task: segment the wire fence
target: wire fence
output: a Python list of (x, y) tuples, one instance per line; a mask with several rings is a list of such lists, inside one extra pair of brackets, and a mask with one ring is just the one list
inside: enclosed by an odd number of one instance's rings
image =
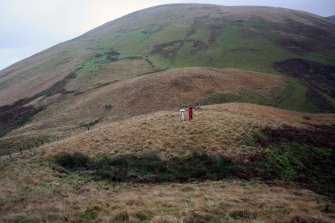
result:
[(18, 158), (22, 157), (26, 155), (31, 156), (36, 154), (38, 149), (47, 144), (48, 144), (63, 140), (67, 138), (75, 136), (90, 130), (90, 127), (86, 129), (81, 131), (79, 131), (73, 134), (58, 136), (44, 140), (38, 140), (33, 143), (28, 143), (24, 146), (19, 146), (15, 149), (10, 149), (4, 150), (1, 152), (0, 150), (0, 164), (15, 160), (17, 158)]

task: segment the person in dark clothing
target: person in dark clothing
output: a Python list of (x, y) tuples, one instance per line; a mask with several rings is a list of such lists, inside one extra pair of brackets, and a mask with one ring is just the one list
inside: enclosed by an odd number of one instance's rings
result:
[(188, 112), (189, 120), (190, 122), (193, 118), (193, 110), (192, 105), (189, 105)]

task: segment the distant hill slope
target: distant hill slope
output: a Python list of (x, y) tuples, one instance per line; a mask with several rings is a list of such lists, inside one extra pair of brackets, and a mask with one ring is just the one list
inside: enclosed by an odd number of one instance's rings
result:
[(335, 20), (335, 15), (332, 16), (326, 17), (331, 20)]
[[(228, 7), (212, 5), (188, 4), (158, 6), (136, 12), (105, 24), (73, 40), (60, 44), (22, 61), (0, 72), (0, 105), (12, 103), (20, 99), (33, 96), (49, 88), (58, 81), (75, 73), (72, 78), (77, 84), (75, 89), (92, 88), (96, 84), (104, 84), (119, 74), (119, 70), (113, 69), (116, 62), (124, 73), (123, 78), (127, 78), (126, 70), (133, 66), (142, 69), (144, 73), (174, 67), (195, 66), (228, 67), (237, 68), (261, 72), (277, 73), (274, 63), (294, 58), (298, 58), (323, 64), (335, 65), (335, 25), (324, 18), (304, 12), (280, 8), (262, 7)], [(301, 69), (309, 70), (305, 66)], [(323, 92), (327, 94), (327, 87)]]
[[(57, 131), (61, 135), (70, 134), (78, 128), (100, 122), (102, 116), (105, 122), (142, 113), (130, 112), (129, 107), (135, 106), (134, 111), (151, 112), (200, 101), (204, 103), (220, 103), (228, 101), (240, 101), (263, 104), (309, 112), (335, 112), (335, 27), (334, 23), (325, 18), (304, 12), (280, 8), (262, 7), (228, 7), (213, 5), (189, 4), (176, 4), (159, 6), (139, 11), (107, 23), (77, 38), (57, 45), (0, 71), (0, 127), (2, 136), (16, 129), (20, 132), (25, 131), (17, 128), (27, 125), (22, 129), (48, 129), (48, 133), (40, 131), (39, 135), (48, 134), (61, 126)], [(188, 84), (198, 83), (197, 75), (192, 76), (190, 80), (186, 81), (175, 78), (177, 88), (170, 88), (179, 93), (169, 98), (165, 97), (166, 103), (147, 104), (146, 110), (136, 104), (145, 101), (159, 101), (156, 92), (160, 89), (165, 89), (170, 82), (159, 81), (156, 86), (145, 83), (146, 88), (140, 87), (140, 79), (131, 80), (140, 76), (151, 78), (156, 74), (161, 75), (163, 71), (181, 67), (237, 68), (252, 71), (279, 74), (284, 74), (284, 81), (280, 78), (284, 90), (271, 95), (271, 99), (259, 95), (259, 91), (244, 84), (242, 79), (231, 83), (238, 91), (228, 95), (230, 86), (224, 85), (231, 82), (214, 81), (206, 86), (207, 92), (200, 96), (191, 94), (179, 101), (172, 98), (188, 91)], [(261, 81), (262, 74), (247, 77), (256, 83)], [(104, 105), (113, 105), (111, 112), (104, 110)], [(121, 86), (127, 86), (121, 94)], [(242, 91), (239, 86), (246, 87)], [(208, 86), (213, 84), (213, 90)]]

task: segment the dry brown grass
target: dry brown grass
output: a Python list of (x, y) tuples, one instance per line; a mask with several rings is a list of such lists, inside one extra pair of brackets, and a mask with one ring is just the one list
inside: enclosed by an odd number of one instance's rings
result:
[[(77, 44), (66, 43), (62, 45), (40, 53), (34, 56), (20, 62), (0, 72), (0, 82), (1, 86), (0, 91), (0, 106), (13, 103), (19, 99), (28, 98), (38, 93), (51, 87), (56, 82), (61, 80), (66, 76), (75, 70), (75, 68), (89, 57), (88, 53), (84, 51), (77, 51), (80, 56), (73, 57), (66, 53), (70, 44), (74, 49)], [(64, 56), (65, 54), (67, 58), (62, 61), (57, 62), (57, 58)]]
[(255, 149), (245, 145), (244, 138), (253, 130), (263, 126), (279, 126), (283, 124), (309, 128), (311, 123), (326, 124), (335, 124), (335, 115), (309, 115), (310, 121), (302, 118), (307, 114), (249, 104), (232, 103), (219, 105), (205, 106), (195, 112), (195, 121), (179, 123), (179, 112), (162, 112), (134, 117), (129, 119), (104, 125), (83, 134), (44, 146), (33, 156), (23, 156), (1, 166), (0, 175), (0, 221), (7, 222), (15, 221), (50, 222), (182, 222), (292, 222), (304, 222), (333, 222), (335, 218), (334, 204), (320, 196), (308, 190), (264, 184), (260, 182), (250, 181), (209, 181), (200, 183), (142, 184), (124, 184), (91, 181), (83, 176), (62, 173), (52, 170), (49, 157), (62, 151), (74, 152), (79, 151), (93, 155), (102, 153), (115, 154), (157, 152), (166, 157), (173, 155), (184, 154), (197, 149), (205, 150), (211, 153), (220, 153), (244, 162)]
[[(24, 159), (12, 163), (0, 172), (1, 179), (0, 184), (0, 221), (4, 222), (21, 221), (41, 222), (45, 221), (54, 222), (179, 222), (288, 222), (297, 217), (304, 219), (315, 219), (319, 222), (333, 222), (335, 217), (333, 204), (326, 201), (321, 197), (308, 190), (302, 190), (277, 186), (270, 186), (259, 182), (225, 181), (179, 184), (148, 185), (138, 184), (112, 184), (88, 181), (75, 175), (67, 175), (52, 171), (46, 162), (34, 157), (32, 160)], [(93, 219), (87, 213), (95, 213)]]
[[(53, 129), (58, 132), (62, 129), (75, 129), (84, 123), (90, 122), (100, 117), (104, 117), (105, 121), (129, 118), (129, 117), (164, 110), (172, 110), (201, 100), (214, 93), (226, 93), (239, 95), (244, 89), (268, 97), (270, 97), (272, 91), (285, 86), (285, 82), (281, 77), (274, 75), (243, 71), (236, 69), (191, 68), (180, 68), (138, 77), (128, 81), (124, 81), (100, 88), (94, 91), (89, 91), (77, 97), (71, 97), (53, 104), (39, 114), (28, 124), (23, 127), (12, 132), (10, 135), (22, 134), (27, 132), (48, 130), (49, 132)], [(104, 108), (104, 104), (111, 104), (113, 107), (111, 112), (107, 112)]]
[(277, 127), (285, 124), (307, 128), (311, 128), (310, 124), (330, 124), (335, 123), (335, 114), (325, 114), (321, 115), (309, 114), (310, 120), (304, 119), (305, 113), (302, 113), (269, 107), (250, 104), (236, 103), (230, 103), (220, 105), (204, 106), (199, 110), (195, 110), (194, 115), (194, 121), (179, 123), (179, 111), (171, 112), (163, 111), (147, 115), (138, 116), (125, 120), (104, 125), (93, 130), (57, 143), (52, 144), (44, 151), (48, 154), (55, 154), (62, 151), (78, 151), (93, 155), (101, 153), (117, 154), (132, 153), (139, 154), (145, 152), (157, 152), (165, 156), (178, 155), (184, 155), (194, 150), (204, 150), (210, 153), (219, 153), (232, 158), (247, 160), (249, 156), (254, 154), (255, 148), (246, 145), (246, 138), (253, 131), (259, 128), (267, 126), (273, 126)]
[(270, 96), (272, 91), (285, 86), (285, 82), (283, 78), (275, 75), (251, 72), (235, 69), (194, 68), (177, 68), (136, 78), (111, 86), (106, 87), (85, 96), (85, 100), (78, 100), (72, 107), (78, 109), (92, 105), (102, 104), (109, 101), (113, 106), (113, 112), (122, 115), (137, 115), (162, 110), (170, 110), (189, 103), (194, 103), (209, 96), (211, 94), (215, 93), (240, 94), (242, 90), (247, 90), (265, 96)]

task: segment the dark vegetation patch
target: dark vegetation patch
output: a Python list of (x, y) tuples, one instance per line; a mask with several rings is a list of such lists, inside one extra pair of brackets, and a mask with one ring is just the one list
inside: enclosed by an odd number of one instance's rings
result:
[(127, 56), (129, 57), (124, 57), (119, 60), (123, 60), (128, 59), (131, 60), (141, 60), (144, 58), (141, 56)]
[(218, 180), (228, 178), (235, 178), (248, 180), (257, 179), (270, 183), (285, 185), (289, 184), (308, 188), (325, 195), (332, 199), (335, 199), (335, 174), (333, 170), (335, 166), (335, 144), (331, 139), (335, 138), (335, 125), (315, 125), (308, 129), (303, 129), (290, 126), (284, 126), (279, 129), (265, 128), (253, 134), (248, 140), (247, 144), (260, 148), (258, 153), (249, 158), (248, 162), (239, 162), (231, 160), (221, 155), (210, 155), (204, 152), (193, 152), (191, 155), (179, 157), (175, 156), (165, 160), (160, 158), (158, 154), (152, 153), (148, 153), (138, 156), (129, 154), (114, 157), (106, 156), (101, 156), (94, 158), (89, 158), (82, 154), (75, 154), (63, 153), (56, 156), (54, 160), (56, 164), (55, 169), (65, 172), (74, 171), (97, 180), (107, 180), (115, 182), (153, 183), (168, 182), (184, 182), (210, 180)]
[(178, 40), (174, 41), (161, 44), (155, 45), (153, 48), (152, 52), (153, 54), (157, 54), (169, 59), (174, 59), (176, 55), (176, 54), (181, 46), (181, 45), (183, 41), (181, 40)]
[[(277, 30), (281, 30), (285, 32), (294, 33), (295, 35), (299, 35), (309, 39), (310, 40), (312, 40), (316, 47), (328, 49), (335, 49), (334, 35), (325, 27), (325, 24), (318, 26), (304, 24), (293, 20), (287, 19), (286, 23), (280, 24), (276, 24), (275, 27)], [(310, 19), (309, 17), (308, 20)]]
[(119, 56), (120, 54), (118, 52), (111, 48), (109, 49), (99, 48), (101, 49), (90, 49), (94, 52), (89, 59), (84, 62), (79, 68), (82, 72), (94, 74), (96, 75), (96, 74), (99, 70), (100, 69), (102, 64), (104, 64), (117, 61), (119, 60)]
[(306, 92), (306, 97), (310, 99), (312, 103), (318, 107), (321, 111), (326, 112), (335, 112), (335, 109), (333, 104), (324, 96), (318, 91), (311, 87), (308, 87), (307, 91)]
[(335, 109), (331, 102), (321, 94), (318, 91), (325, 93), (331, 97), (335, 98), (335, 66), (322, 64), (298, 58), (288, 59), (284, 61), (274, 63), (274, 68), (280, 72), (285, 73), (298, 79), (308, 86), (309, 90), (306, 92), (306, 96), (312, 100), (316, 105), (324, 111), (329, 112), (334, 112)]
[(211, 156), (205, 153), (193, 152), (191, 155), (183, 157), (174, 157), (168, 160), (164, 160), (154, 153), (146, 153), (140, 156), (130, 155), (124, 155), (113, 157), (104, 156), (95, 159), (91, 159), (84, 155), (79, 153), (72, 154), (64, 153), (55, 156), (55, 161), (61, 168), (65, 168), (65, 171), (77, 171), (81, 172), (84, 170), (96, 180), (107, 180), (119, 182), (133, 182), (148, 183), (171, 182), (188, 182), (196, 180), (202, 180), (211, 179), (216, 180), (231, 176), (233, 169), (232, 163), (227, 159), (221, 156)]
[(18, 103), (13, 103), (15, 104), (0, 107), (0, 137), (4, 136), (5, 135), (9, 132), (19, 127), (24, 125), (26, 123), (35, 115), (43, 109), (41, 108), (36, 108), (33, 106), (27, 106), (23, 107), (24, 104)]
[(256, 133), (252, 137), (252, 145), (267, 148), (269, 149), (264, 155), (244, 167), (245, 172), (250, 174), (252, 169), (253, 177), (259, 177), (266, 180), (274, 181), (279, 180), (285, 182), (294, 182), (299, 185), (312, 189), (317, 192), (328, 196), (335, 199), (335, 174), (333, 170), (335, 166), (335, 143), (333, 139), (335, 138), (335, 125), (315, 125), (308, 129), (298, 128), (290, 126), (284, 126), (278, 129), (274, 129), (267, 127)]
[(59, 81), (54, 84), (49, 88), (40, 92), (32, 97), (21, 99), (10, 105), (0, 106), (0, 137), (4, 136), (11, 131), (22, 126), (31, 120), (31, 118), (39, 112), (43, 110), (46, 107), (25, 106), (34, 100), (41, 97), (49, 97), (58, 94), (66, 95), (74, 92), (65, 90), (65, 86), (70, 80), (75, 78), (77, 70), (67, 75), (64, 79)]
[(311, 125), (311, 129), (296, 128), (291, 126), (285, 125), (278, 129), (274, 129), (267, 127), (261, 130), (260, 133), (254, 136), (255, 142), (258, 145), (263, 147), (275, 144), (290, 143), (301, 143), (311, 145), (316, 147), (320, 147), (335, 148), (335, 141), (330, 139), (335, 139), (335, 124), (331, 125)]
[(198, 52), (196, 51), (201, 50), (207, 48), (208, 46), (204, 41), (191, 39), (186, 39), (184, 40), (178, 40), (166, 43), (156, 45), (153, 47), (152, 54), (157, 54), (161, 56), (171, 60), (175, 59), (177, 53), (182, 46), (187, 42), (187, 43), (191, 43), (192, 48), (190, 49), (194, 52)]
[(100, 52), (93, 55), (93, 57), (102, 59), (105, 63), (117, 61), (119, 59), (118, 57), (120, 54), (114, 50), (112, 49), (109, 50), (104, 52)]
[(56, 163), (61, 166), (68, 169), (80, 169), (89, 167), (90, 161), (89, 157), (81, 153), (67, 154), (69, 153), (62, 153), (55, 156)]
[(313, 51), (313, 43), (301, 40), (289, 39), (280, 39), (275, 43), (281, 47), (285, 48), (292, 52), (296, 54), (302, 54), (311, 51)]
[(190, 40), (192, 43), (192, 47), (195, 49), (199, 50), (207, 48), (208, 46), (206, 43), (200, 40)]
[(292, 76), (311, 84), (313, 87), (317, 88), (322, 91), (323, 91), (331, 96), (335, 97), (335, 66), (330, 65), (326, 65), (298, 58), (294, 58), (292, 59), (288, 59), (284, 61), (274, 63), (274, 66), (278, 71), (286, 73)]

